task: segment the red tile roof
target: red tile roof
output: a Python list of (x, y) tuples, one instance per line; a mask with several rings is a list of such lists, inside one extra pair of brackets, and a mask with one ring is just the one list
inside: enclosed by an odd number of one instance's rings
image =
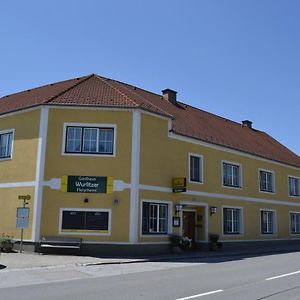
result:
[(0, 98), (0, 114), (4, 114), (23, 109), (45, 104), (49, 105), (110, 107), (127, 108), (138, 108), (169, 117), (173, 119), (173, 126), (172, 131), (178, 134), (199, 140), (237, 150), (294, 166), (300, 167), (300, 157), (285, 147), (266, 133), (253, 129), (251, 129), (243, 125), (179, 102), (175, 105), (167, 101), (160, 95), (114, 80), (113, 80), (93, 74), (91, 75), (47, 85)]

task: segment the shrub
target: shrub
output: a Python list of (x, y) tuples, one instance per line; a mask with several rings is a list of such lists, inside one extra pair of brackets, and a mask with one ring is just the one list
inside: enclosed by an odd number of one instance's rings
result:
[(0, 247), (2, 251), (4, 251), (8, 252), (12, 251), (13, 246), (14, 242), (13, 237), (5, 234), (3, 233), (1, 237), (0, 235)]

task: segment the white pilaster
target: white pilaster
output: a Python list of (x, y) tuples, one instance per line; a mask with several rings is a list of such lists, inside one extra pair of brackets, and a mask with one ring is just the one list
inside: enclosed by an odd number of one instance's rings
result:
[(32, 240), (36, 242), (40, 239), (40, 227), (41, 223), (42, 203), (43, 189), (44, 169), (45, 165), (46, 143), (48, 123), (48, 113), (49, 111), (47, 107), (41, 107), (40, 118), (39, 131), (38, 146), (36, 168), (35, 192), (33, 208), (33, 215), (32, 236)]
[(141, 115), (140, 111), (133, 111), (132, 132), (132, 144), (131, 167), (131, 180), (130, 203), (130, 214), (129, 237), (129, 243), (137, 243), (138, 237), (138, 217), (139, 195), (139, 182), (140, 160), (140, 144), (141, 122)]

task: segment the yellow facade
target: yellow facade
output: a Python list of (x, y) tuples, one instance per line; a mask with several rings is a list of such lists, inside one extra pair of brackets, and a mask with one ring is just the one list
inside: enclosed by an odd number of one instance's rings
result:
[[(126, 110), (47, 107), (47, 121), (40, 119), (41, 109), (4, 116), (0, 120), (0, 130), (14, 129), (12, 159), (0, 161), (0, 233), (12, 235), (17, 239), (20, 231), (15, 228), (16, 216), (16, 208), (22, 204), (17, 195), (31, 194), (29, 228), (25, 230), (25, 240), (34, 242), (38, 241), (34, 233), (38, 232), (38, 236), (71, 236), (66, 232), (62, 232), (62, 210), (86, 211), (109, 210), (110, 226), (106, 234), (86, 234), (82, 232), (72, 232), (72, 236), (81, 237), (86, 243), (143, 244), (168, 243), (168, 234), (185, 234), (183, 226), (184, 212), (195, 212), (195, 238), (197, 242), (208, 242), (208, 233), (218, 233), (223, 241), (248, 241), (298, 238), (300, 234), (291, 234), (290, 212), (300, 212), (300, 198), (288, 196), (288, 176), (300, 177), (300, 169), (280, 163), (230, 149), (182, 137), (169, 132), (171, 119), (140, 111), (138, 117), (134, 117), (136, 110)], [(65, 153), (66, 131), (66, 124), (89, 127), (114, 126), (115, 146), (113, 155), (86, 155)], [(89, 193), (61, 192), (60, 180), (63, 176), (112, 176), (114, 180), (114, 189), (113, 193)], [(145, 234), (143, 227), (143, 208), (152, 203), (166, 204), (168, 219), (168, 230), (163, 234)], [(241, 188), (223, 187), (222, 174), (222, 162), (230, 162), (240, 166), (241, 174)], [(223, 213), (226, 207), (239, 208), (241, 226), (239, 234), (224, 234)], [(189, 182), (189, 155), (198, 155), (202, 158), (203, 166), (202, 183)], [(275, 179), (275, 191), (271, 193), (261, 192), (259, 188), (259, 169), (272, 171)], [(261, 234), (261, 210), (273, 211), (276, 231), (271, 234)], [(172, 192), (172, 180), (177, 177), (187, 178), (187, 192), (177, 193)], [(173, 217), (179, 218), (181, 224), (176, 227), (172, 225)], [(46, 122), (45, 131), (41, 136), (42, 122)], [(216, 213), (210, 214), (211, 207), (216, 207)], [(41, 180), (37, 180), (37, 172), (41, 172)], [(175, 207), (179, 204), (183, 206), (176, 212)], [(139, 136), (133, 136), (136, 131)]]

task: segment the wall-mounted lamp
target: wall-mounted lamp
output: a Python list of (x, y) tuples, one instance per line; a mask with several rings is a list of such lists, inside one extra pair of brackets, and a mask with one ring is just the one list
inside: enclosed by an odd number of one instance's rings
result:
[(86, 197), (84, 200), (84, 203), (88, 203), (89, 201), (88, 197), (87, 199)]
[(118, 205), (120, 203), (120, 199), (116, 198), (112, 198), (114, 199), (112, 201), (114, 205)]
[(181, 204), (176, 204), (175, 207), (175, 212), (177, 213), (181, 211), (183, 207), (183, 205)]
[(217, 211), (217, 207), (211, 206), (210, 209), (210, 215), (212, 215), (216, 213)]

